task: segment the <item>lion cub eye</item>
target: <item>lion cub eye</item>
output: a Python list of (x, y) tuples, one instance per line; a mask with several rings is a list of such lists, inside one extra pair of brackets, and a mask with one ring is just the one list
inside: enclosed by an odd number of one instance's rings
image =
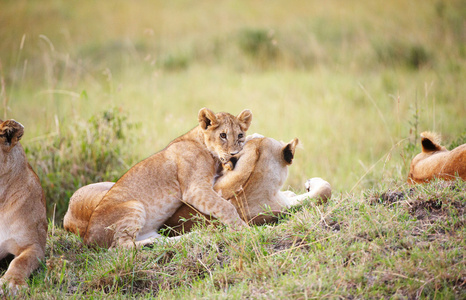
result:
[(241, 133), (238, 135), (238, 139), (242, 139), (244, 135), (245, 134)]
[(223, 139), (226, 139), (227, 137), (226, 133), (220, 133), (220, 137)]

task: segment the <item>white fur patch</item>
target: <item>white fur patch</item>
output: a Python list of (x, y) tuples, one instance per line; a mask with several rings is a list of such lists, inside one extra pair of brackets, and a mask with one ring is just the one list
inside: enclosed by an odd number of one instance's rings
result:
[(328, 182), (318, 177), (313, 177), (315, 178), (308, 179), (305, 184), (305, 189), (306, 187), (307, 192), (309, 192), (313, 189), (317, 188), (321, 186), (328, 185)]
[(154, 239), (163, 237), (157, 232), (155, 231), (152, 232), (149, 232), (145, 234), (139, 235), (137, 236), (136, 241), (142, 241), (148, 239)]
[(260, 134), (256, 133), (255, 133), (251, 135), (248, 135), (245, 140), (245, 142), (249, 142), (247, 141), (257, 138), (264, 138), (264, 136)]
[(6, 243), (8, 239), (10, 239), (8, 228), (6, 224), (6, 221), (2, 218), (0, 218), (0, 259), (4, 258), (8, 253), (6, 247), (7, 246)]

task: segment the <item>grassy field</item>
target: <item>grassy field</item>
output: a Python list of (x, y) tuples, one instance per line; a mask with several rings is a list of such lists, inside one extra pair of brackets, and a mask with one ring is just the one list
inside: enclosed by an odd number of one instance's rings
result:
[(466, 233), (465, 229), (466, 183), (461, 181), (448, 183), (438, 182), (413, 188), (391, 186), (392, 190), (371, 190), (359, 195), (352, 194), (334, 198), (323, 207), (308, 203), (283, 218), (277, 225), (253, 227), (239, 232), (209, 227), (198, 231), (181, 241), (135, 250), (95, 250), (86, 248), (76, 236), (66, 232), (61, 228), (50, 225), (46, 262), (29, 281), (30, 290), (22, 294), (26, 298), (40, 299), (91, 298), (125, 299), (130, 298), (185, 299), (306, 299), (322, 298), (343, 299), (464, 299), (466, 292)]
[[(387, 297), (395, 295), (440, 295), (448, 298), (464, 288), (464, 225), (454, 228), (455, 235), (445, 234), (446, 248), (425, 236), (412, 236), (420, 221), (416, 215), (398, 206), (368, 205), (370, 191), (404, 190), (410, 159), (420, 150), (418, 134), (428, 129), (443, 135), (447, 147), (466, 141), (466, 32), (465, 28), (466, 4), (462, 0), (436, 1), (199, 1), (27, 1), (2, 1), (0, 12), (0, 119), (14, 118), (26, 126), (22, 142), (31, 164), (40, 177), (47, 195), (48, 216), (56, 225), (52, 226), (47, 265), (32, 278), (33, 294), (46, 298), (76, 294), (129, 298), (131, 294), (188, 297), (190, 289), (200, 298), (236, 296), (257, 298), (270, 296), (273, 289), (277, 298), (295, 296), (299, 298), (331, 296)], [(307, 177), (322, 177), (332, 184), (335, 196), (327, 207), (307, 209), (276, 227), (255, 229), (243, 234), (208, 231), (201, 234), (207, 242), (193, 241), (164, 250), (158, 248), (132, 253), (95, 252), (81, 247), (76, 239), (59, 229), (70, 195), (82, 185), (97, 181), (117, 179), (134, 163), (165, 147), (171, 140), (196, 126), (198, 110), (203, 107), (236, 114), (246, 107), (254, 113), (251, 130), (286, 142), (297, 136), (301, 141), (285, 187), (300, 192)], [(348, 225), (347, 234), (321, 229), (319, 213), (341, 211)], [(422, 248), (416, 259), (402, 245), (406, 233), (412, 247)], [(337, 269), (334, 264), (341, 263), (340, 255), (348, 255), (349, 269)], [(446, 255), (438, 272), (429, 266), (439, 255)], [(228, 245), (242, 244), (243, 253), (232, 254)], [(451, 224), (464, 219), (463, 210), (457, 217), (445, 216)], [(110, 271), (99, 263), (118, 266), (117, 271)], [(201, 254), (211, 238), (213, 249)], [(189, 252), (190, 264), (178, 256)], [(355, 224), (364, 219), (368, 226), (357, 228)], [(410, 264), (416, 265), (421, 271), (408, 271)], [(329, 251), (315, 248), (324, 242)], [(449, 279), (442, 270), (453, 269)], [(460, 193), (458, 202), (464, 204), (464, 195)]]

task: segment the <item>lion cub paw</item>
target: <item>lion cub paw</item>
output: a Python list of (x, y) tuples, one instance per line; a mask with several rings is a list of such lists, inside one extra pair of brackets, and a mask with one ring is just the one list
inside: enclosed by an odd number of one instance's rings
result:
[(228, 161), (227, 163), (223, 164), (223, 170), (226, 171), (232, 171), (234, 169), (234, 165), (232, 161)]
[(245, 228), (249, 227), (249, 225), (245, 222), (243, 220), (239, 220), (237, 221), (231, 226), (232, 230), (237, 231), (239, 231)]
[(238, 160), (238, 157), (234, 156), (232, 157), (231, 157), (229, 161), (223, 164), (222, 163), (222, 168), (221, 175), (225, 175), (226, 172), (231, 171), (234, 169)]

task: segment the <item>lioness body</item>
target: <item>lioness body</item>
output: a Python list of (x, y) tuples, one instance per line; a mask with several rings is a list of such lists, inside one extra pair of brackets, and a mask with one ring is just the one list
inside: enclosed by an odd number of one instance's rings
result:
[[(160, 236), (157, 232), (167, 219), (185, 202), (195, 207), (200, 211), (214, 216), (224, 223), (236, 227), (241, 227), (246, 225), (240, 218), (233, 205), (218, 195), (211, 186), (220, 161), (227, 161), (242, 149), (244, 140), (243, 136), (250, 124), (252, 116), (249, 110), (244, 111), (237, 117), (224, 113), (214, 113), (204, 108), (199, 113), (199, 126), (171, 142), (165, 149), (138, 163), (116, 182), (96, 205), (93, 211), (66, 215), (64, 222), (65, 229), (80, 233), (84, 238), (85, 244), (104, 246), (124, 246), (131, 247), (135, 244), (144, 244), (151, 243)], [(76, 226), (75, 219), (81, 220), (90, 215), (88, 226), (85, 230)]]
[(435, 134), (428, 132), (423, 132), (421, 136), (422, 152), (414, 157), (411, 163), (408, 178), (408, 183), (424, 183), (436, 178), (440, 178), (446, 180), (453, 180), (458, 176), (464, 180), (466, 180), (466, 143), (450, 151), (439, 144), (439, 139)]
[(47, 226), (45, 202), (44, 194), (39, 179), (28, 163), (23, 149), (19, 141), (24, 131), (23, 126), (14, 120), (8, 120), (0, 123), (0, 245), (0, 259), (4, 258), (9, 254), (16, 256), (11, 262), (5, 274), (0, 279), (0, 294), (2, 294), (2, 287), (5, 283), (14, 295), (20, 286), (26, 286), (25, 280), (39, 265), (39, 260), (44, 259), (47, 230)]

